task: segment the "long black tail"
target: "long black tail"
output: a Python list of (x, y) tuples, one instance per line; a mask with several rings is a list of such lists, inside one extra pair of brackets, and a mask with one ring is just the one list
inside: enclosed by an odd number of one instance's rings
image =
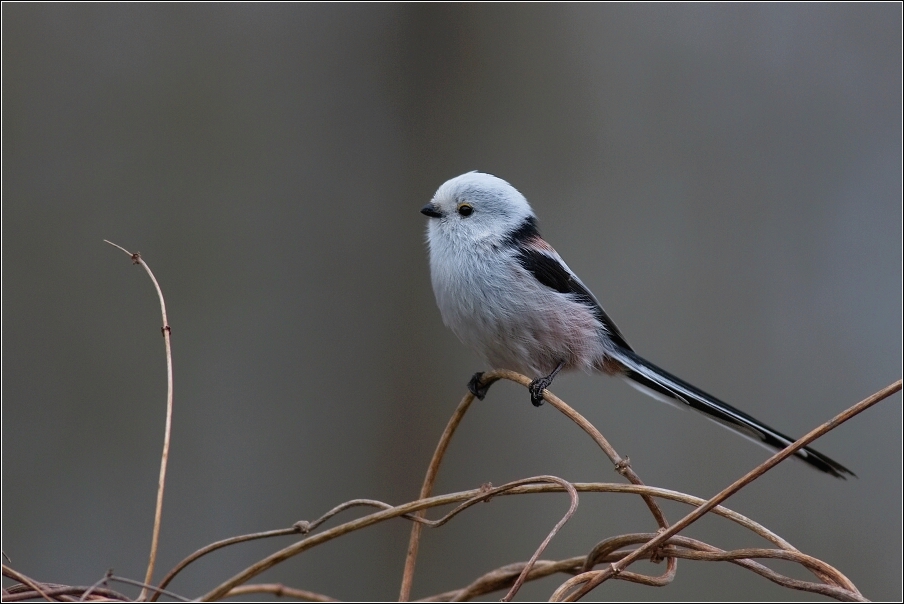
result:
[[(795, 440), (765, 425), (749, 415), (685, 382), (644, 359), (632, 351), (620, 347), (613, 355), (626, 369), (625, 375), (630, 379), (660, 395), (683, 403), (743, 435), (776, 449), (783, 449)], [(847, 475), (856, 476), (853, 472), (826, 456), (808, 447), (796, 451), (795, 455), (817, 469), (839, 478), (845, 479)]]

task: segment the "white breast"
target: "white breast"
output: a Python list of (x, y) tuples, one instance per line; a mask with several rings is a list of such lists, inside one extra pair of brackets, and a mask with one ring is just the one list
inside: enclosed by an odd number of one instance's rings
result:
[(563, 360), (566, 368), (590, 371), (603, 359), (605, 351), (601, 325), (585, 305), (538, 282), (533, 275), (519, 264), (512, 249), (486, 245), (465, 249), (456, 247), (448, 238), (437, 235), (430, 230), (430, 260), (433, 289), (445, 324), (466, 344), (478, 352), (491, 367), (509, 369), (534, 377), (547, 375)]

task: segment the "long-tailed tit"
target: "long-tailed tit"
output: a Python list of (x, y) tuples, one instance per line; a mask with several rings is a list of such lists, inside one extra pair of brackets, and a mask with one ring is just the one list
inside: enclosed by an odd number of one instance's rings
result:
[[(429, 217), (428, 236), (432, 285), (443, 320), (462, 341), (477, 351), (492, 366), (538, 377), (529, 386), (534, 406), (542, 405), (544, 391), (561, 370), (599, 371), (624, 377), (654, 397), (667, 402), (685, 404), (751, 439), (779, 450), (794, 440), (654, 365), (636, 354), (591, 292), (539, 234), (535, 215), (524, 196), (506, 181), (485, 173), (471, 172), (445, 182), (421, 212)], [(842, 479), (852, 471), (808, 447), (795, 454), (813, 467)], [(470, 380), (469, 389), (481, 400), (487, 391), (479, 372)]]

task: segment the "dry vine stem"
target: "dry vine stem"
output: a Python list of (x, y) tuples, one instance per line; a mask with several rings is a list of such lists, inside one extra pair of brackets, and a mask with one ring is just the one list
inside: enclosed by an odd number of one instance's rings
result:
[(844, 411), (829, 421), (818, 427), (777, 453), (730, 485), (668, 529), (660, 531), (655, 537), (605, 571), (592, 571), (574, 578), (559, 588), (553, 595), (553, 601), (576, 601), (605, 580), (618, 575), (629, 565), (659, 547), (671, 537), (691, 524), (724, 500), (800, 449), (849, 419), (889, 396), (901, 390), (903, 381), (899, 380)]
[[(168, 323), (164, 298), (159, 284), (148, 265), (144, 262), (139, 253), (132, 253), (117, 244), (104, 240), (107, 243), (123, 251), (131, 257), (133, 264), (140, 264), (146, 271), (153, 283), (158, 294), (162, 316), (162, 329), (165, 345), (167, 372), (167, 395), (166, 418), (164, 440), (159, 477), (154, 522), (149, 560), (144, 583), (151, 585), (158, 549), (165, 481), (170, 444), (173, 404), (173, 371), (171, 345), (171, 330)], [(146, 600), (150, 590), (145, 586), (137, 600), (142, 601)]]
[[(544, 399), (576, 424), (596, 442), (613, 464), (616, 470), (636, 486), (644, 484), (632, 469), (627, 459), (622, 459), (614, 449), (596, 428), (580, 414), (548, 390), (543, 390)], [(462, 400), (450, 419), (441, 437), (425, 477), (420, 494), (421, 500), (430, 497), (441, 462), (454, 433), (474, 399), (474, 395), (469, 392)], [(412, 527), (400, 591), (399, 601), (409, 601), (419, 545), (421, 530), (420, 523), (415, 522)], [(483, 375), (481, 381), (486, 388), (501, 379), (509, 380), (527, 387), (532, 380), (516, 372), (505, 370), (494, 370)], [(641, 495), (661, 529), (668, 528), (668, 523), (661, 510), (652, 497)], [(676, 560), (668, 556), (665, 576), (674, 573)], [(524, 574), (528, 572), (529, 568), (525, 568)]]
[[(422, 509), (460, 502), (464, 503), (438, 521), (423, 521), (432, 526), (440, 526), (467, 507), (491, 497), (556, 492), (564, 492), (564, 481), (541, 483), (527, 479), (518, 482), (521, 486), (506, 485), (492, 489), (478, 489), (431, 498), (394, 507), (382, 502), (371, 500), (353, 500), (335, 507), (313, 523), (301, 522), (291, 528), (250, 535), (229, 540), (235, 542), (298, 531), (298, 527), (313, 527), (340, 512), (355, 506), (367, 505), (381, 508), (381, 518), (371, 522), (369, 517), (355, 519), (315, 537), (323, 537), (316, 545), (389, 518), (402, 517), (413, 519), (412, 506), (423, 503)], [(728, 560), (751, 570), (782, 586), (823, 594), (844, 601), (858, 600), (858, 593), (827, 585), (800, 581), (783, 576), (750, 560), (736, 560), (737, 556), (785, 558), (808, 566), (822, 568), (837, 586), (849, 583), (839, 572), (825, 564), (800, 553), (784, 540), (753, 520), (720, 505), (710, 512), (732, 521), (777, 545), (781, 550), (739, 550), (727, 553), (703, 543), (694, 549), (717, 553), (709, 559)], [(473, 598), (509, 587), (524, 570), (526, 563), (515, 563), (487, 573), (464, 588), (426, 598), (424, 601), (459, 601)], [(699, 506), (705, 503), (704, 499), (657, 487), (610, 483), (572, 483), (576, 492), (644, 495)], [(560, 561), (538, 561), (528, 574), (527, 580), (533, 580), (559, 572), (575, 574), (588, 566), (588, 556), (579, 556)], [(598, 555), (614, 542), (621, 540), (619, 545), (647, 540), (635, 535), (624, 535), (601, 542), (591, 553), (592, 563), (615, 562), (630, 552), (623, 550), (614, 551), (599, 559)], [(49, 596), (82, 593), (87, 589), (41, 584), (33, 581)], [(705, 555), (687, 551), (687, 544), (676, 540), (700, 543), (683, 537), (676, 537), (668, 545), (679, 543), (685, 550), (670, 550), (671, 556), (703, 560)], [(250, 592), (250, 586), (237, 586), (221, 597)], [(303, 595), (308, 591), (296, 590), (296, 597), (314, 600)], [(320, 594), (310, 594), (319, 600), (329, 598)], [(39, 597), (39, 593), (33, 590), (29, 598)], [(623, 573), (619, 578), (626, 578), (634, 573)], [(277, 592), (266, 587), (268, 594)], [(20, 578), (10, 573), (10, 578)], [(205, 550), (212, 551), (210, 545)]]
[[(465, 588), (427, 598), (425, 601), (464, 600), (512, 586), (525, 569), (527, 563), (517, 563), (487, 573)], [(334, 508), (313, 522), (296, 523), (295, 527), (234, 538), (206, 547), (185, 560), (193, 560), (219, 547), (240, 541), (296, 532), (300, 524), (310, 530), (341, 511), (360, 505), (367, 505), (396, 511), (396, 516), (412, 517), (401, 512), (411, 504), (395, 508), (382, 502), (371, 500), (352, 500)], [(573, 487), (580, 492), (615, 493), (652, 496), (698, 506), (704, 504), (705, 500), (678, 492), (647, 486), (606, 483), (573, 483)], [(488, 495), (497, 496), (543, 493), (565, 490), (564, 481), (557, 481), (545, 484), (525, 484), (503, 491), (515, 483), (492, 490), (472, 490), (429, 500), (430, 507), (452, 502), (449, 498), (454, 496), (456, 501), (470, 501), (469, 505), (485, 500)], [(791, 553), (798, 552), (790, 544), (761, 525), (731, 510), (718, 506), (711, 511), (715, 514), (724, 517), (755, 533)], [(527, 580), (533, 580), (558, 572), (580, 572), (587, 559), (586, 555), (559, 562), (540, 561), (527, 573)], [(337, 538), (360, 527), (357, 520), (336, 527), (330, 539)], [(424, 522), (435, 527), (448, 521), (464, 507), (460, 507), (437, 521)], [(627, 551), (615, 552), (596, 562), (613, 562), (627, 555)], [(769, 576), (759, 573), (782, 585), (796, 587), (787, 583), (792, 580), (775, 573)], [(799, 589), (824, 593), (819, 584), (808, 583)], [(517, 483), (529, 483), (535, 479), (526, 479)], [(227, 593), (227, 597), (234, 594), (238, 587)], [(185, 561), (176, 568), (185, 568)], [(741, 564), (757, 572), (754, 568)], [(690, 557), (685, 554), (677, 557)], [(768, 573), (773, 572), (761, 567)]]
[[(290, 558), (316, 546), (340, 536), (378, 523), (391, 518), (402, 517), (434, 527), (441, 526), (466, 509), (494, 497), (515, 491), (527, 484), (538, 483), (554, 483), (561, 490), (567, 490), (572, 496), (572, 504), (569, 511), (553, 530), (553, 535), (573, 513), (576, 506), (576, 489), (568, 482), (554, 476), (540, 476), (516, 481), (497, 487), (483, 488), (418, 500), (394, 507), (381, 503), (386, 509), (361, 517), (320, 533), (305, 538), (276, 552), (245, 569), (201, 597), (199, 601), (212, 601), (222, 598), (233, 589), (268, 569)], [(438, 520), (429, 521), (415, 515), (419, 510), (461, 502), (458, 506)]]
[[(466, 394), (451, 418), (437, 446), (417, 501), (396, 506), (373, 500), (358, 499), (341, 504), (313, 522), (300, 522), (289, 528), (226, 539), (198, 550), (175, 567), (157, 587), (150, 585), (157, 550), (172, 413), (172, 364), (169, 329), (161, 288), (141, 257), (111, 243), (144, 267), (154, 283), (160, 299), (167, 356), (168, 386), (166, 428), (148, 578), (144, 583), (108, 574), (90, 587), (63, 586), (35, 581), (3, 565), (3, 574), (22, 583), (2, 592), (6, 601), (40, 598), (50, 601), (71, 600), (80, 593), (83, 600), (96, 595), (114, 600), (126, 598), (102, 585), (111, 580), (143, 587), (139, 600), (156, 600), (161, 592), (180, 600), (188, 600), (163, 589), (172, 578), (190, 563), (211, 552), (236, 543), (275, 536), (301, 533), (309, 536), (252, 565), (203, 596), (204, 601), (260, 592), (312, 601), (333, 601), (329, 596), (275, 584), (243, 585), (252, 577), (293, 556), (332, 539), (391, 518), (403, 517), (414, 521), (401, 593), (405, 599), (409, 596), (422, 523), (437, 528), (471, 506), (497, 496), (568, 491), (572, 504), (527, 563), (511, 564), (487, 573), (462, 589), (432, 596), (429, 601), (468, 599), (509, 587), (505, 600), (510, 600), (524, 582), (560, 572), (578, 575), (560, 585), (551, 599), (575, 601), (611, 576), (648, 585), (665, 585), (674, 578), (677, 558), (733, 562), (785, 587), (818, 593), (844, 601), (865, 601), (851, 581), (827, 563), (805, 555), (764, 527), (717, 504), (802, 447), (877, 402), (902, 389), (900, 380), (871, 396), (778, 453), (708, 501), (673, 491), (646, 486), (592, 424), (547, 390), (543, 398), (579, 426), (600, 446), (621, 474), (634, 484), (572, 483), (553, 476), (540, 476), (511, 482), (500, 487), (487, 487), (430, 498), (440, 464), (452, 437), (474, 397)], [(538, 560), (544, 548), (576, 510), (579, 492), (628, 493), (642, 497), (660, 526), (659, 533), (619, 535), (600, 542), (588, 555), (557, 561)], [(708, 511), (723, 516), (761, 535), (779, 549), (752, 548), (728, 551), (676, 534)], [(822, 584), (788, 578), (751, 559), (774, 558), (798, 562), (822, 580)], [(379, 511), (311, 536), (309, 532), (336, 514), (355, 506), (380, 507)], [(670, 528), (654, 498), (665, 498), (697, 506), (695, 510)], [(666, 572), (657, 578), (624, 570), (637, 559), (664, 559), (668, 560)], [(530, 379), (510, 371), (494, 371), (483, 376), (486, 386), (502, 378), (527, 386)], [(455, 503), (460, 505), (435, 522), (422, 518), (426, 509)], [(610, 563), (608, 570), (591, 570), (599, 563)], [(621, 548), (643, 543), (634, 551)]]

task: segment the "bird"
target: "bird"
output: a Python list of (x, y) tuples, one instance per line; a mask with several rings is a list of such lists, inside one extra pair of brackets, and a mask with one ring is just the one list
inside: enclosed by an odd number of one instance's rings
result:
[[(490, 174), (472, 171), (446, 181), (420, 211), (427, 217), (427, 240), (432, 287), (444, 324), (494, 368), (511, 370), (534, 378), (528, 387), (534, 407), (543, 404), (543, 391), (550, 386), (560, 371), (580, 370), (624, 377), (634, 386), (657, 399), (680, 407), (684, 405), (768, 448), (783, 449), (795, 440), (664, 370), (637, 354), (596, 298), (540, 233), (536, 216), (525, 197), (508, 182)], [(855, 475), (850, 469), (806, 446), (794, 454), (813, 468), (839, 478)], [(482, 371), (473, 375), (467, 387), (478, 399), (483, 399), (489, 386), (481, 383)]]

